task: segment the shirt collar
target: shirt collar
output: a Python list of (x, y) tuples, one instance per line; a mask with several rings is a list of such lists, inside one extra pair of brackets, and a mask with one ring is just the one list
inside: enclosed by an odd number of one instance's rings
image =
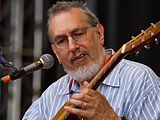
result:
[(120, 69), (121, 63), (118, 63), (116, 67), (111, 71), (102, 83), (102, 84), (113, 87), (119, 87), (120, 85), (120, 78), (119, 80), (120, 76), (119, 78), (120, 74)]
[[(119, 87), (120, 85), (119, 75), (120, 73), (120, 68), (121, 64), (119, 62), (115, 67), (108, 75), (102, 83), (103, 84), (109, 86), (115, 87)], [(112, 49), (106, 49), (106, 53), (109, 55), (110, 55), (114, 54), (114, 50)]]

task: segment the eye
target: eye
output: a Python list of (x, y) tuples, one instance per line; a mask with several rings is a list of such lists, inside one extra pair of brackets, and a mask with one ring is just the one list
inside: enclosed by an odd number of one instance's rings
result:
[(84, 34), (84, 32), (80, 32), (82, 33), (75, 33), (74, 36), (80, 36)]
[(55, 45), (56, 43), (58, 45), (63, 44), (67, 41), (66, 37), (61, 37), (59, 39), (58, 37), (55, 41)]
[(72, 33), (72, 37), (77, 38), (84, 36), (85, 32), (83, 31), (79, 32), (77, 32), (73, 34)]

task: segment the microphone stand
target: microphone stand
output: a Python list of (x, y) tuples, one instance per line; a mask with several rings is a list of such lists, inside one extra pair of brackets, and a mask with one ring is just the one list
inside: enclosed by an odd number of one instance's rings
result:
[[(11, 63), (13, 62), (8, 62), (2, 55), (1, 58), (1, 65), (7, 68), (8, 68), (9, 72), (12, 77), (13, 78), (17, 78), (21, 72), (20, 73), (16, 67), (13, 67), (15, 66)], [(2, 80), (0, 83), (1, 84), (3, 84)]]

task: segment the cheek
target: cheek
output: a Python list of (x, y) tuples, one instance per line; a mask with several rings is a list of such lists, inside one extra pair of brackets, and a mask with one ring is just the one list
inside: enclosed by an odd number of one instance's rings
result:
[(63, 65), (63, 62), (65, 62), (67, 58), (67, 56), (65, 55), (66, 54), (62, 52), (58, 54), (59, 59)]
[(57, 54), (58, 56), (58, 58), (61, 64), (63, 64), (65, 66), (70, 64), (70, 59), (69, 54), (68, 54), (64, 51), (65, 52), (62, 51)]
[(91, 44), (90, 51), (91, 56), (95, 57), (92, 59), (96, 59), (100, 57), (102, 53), (102, 49), (103, 47), (100, 41), (96, 40), (95, 40), (91, 43), (89, 44)]

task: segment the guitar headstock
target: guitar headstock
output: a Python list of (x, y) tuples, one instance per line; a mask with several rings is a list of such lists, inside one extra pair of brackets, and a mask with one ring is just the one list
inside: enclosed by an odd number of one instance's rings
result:
[(121, 53), (128, 53), (139, 50), (141, 48), (144, 46), (147, 48), (147, 46), (151, 41), (155, 40), (155, 42), (159, 43), (156, 41), (158, 41), (157, 39), (160, 35), (160, 21), (159, 21), (155, 24), (151, 23), (151, 26), (147, 29), (144, 31), (143, 29), (141, 32), (138, 36), (134, 37), (132, 37), (132, 39), (128, 42), (122, 46), (121, 51)]

